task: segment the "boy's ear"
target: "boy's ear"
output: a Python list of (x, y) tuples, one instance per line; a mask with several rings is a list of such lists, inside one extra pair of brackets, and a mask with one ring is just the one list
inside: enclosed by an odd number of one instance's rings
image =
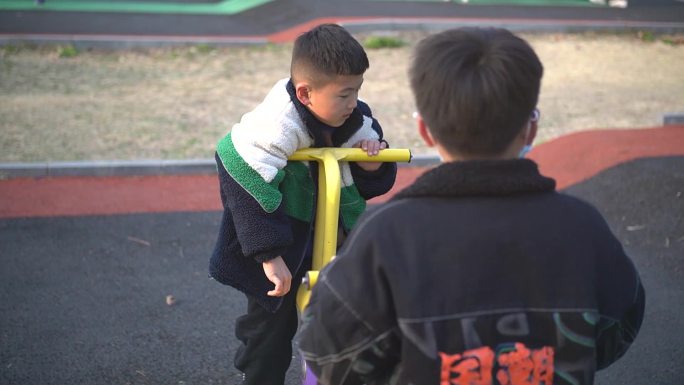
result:
[(299, 101), (306, 106), (306, 105), (310, 105), (311, 101), (310, 100), (310, 96), (311, 88), (308, 83), (304, 82), (300, 82), (295, 85), (296, 96)]
[(425, 143), (428, 147), (433, 147), (435, 146), (435, 142), (427, 126), (424, 121), (420, 115), (419, 114), (416, 118), (417, 123), (418, 127), (418, 132), (421, 137)]

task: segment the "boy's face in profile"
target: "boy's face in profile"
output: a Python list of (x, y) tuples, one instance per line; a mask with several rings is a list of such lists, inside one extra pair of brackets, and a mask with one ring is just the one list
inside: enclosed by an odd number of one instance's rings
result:
[(318, 87), (308, 87), (308, 102), (301, 100), (318, 120), (332, 127), (339, 127), (348, 119), (357, 104), (358, 93), (364, 80), (362, 75), (337, 75)]

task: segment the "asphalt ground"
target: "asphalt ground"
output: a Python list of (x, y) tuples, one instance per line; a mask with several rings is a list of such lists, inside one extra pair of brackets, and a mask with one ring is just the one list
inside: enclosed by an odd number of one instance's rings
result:
[[(245, 303), (240, 294), (207, 278), (207, 264), (218, 229), (220, 215), (215, 176), (174, 176), (74, 178), (24, 178), (0, 180), (0, 385), (121, 384), (239, 384), (239, 376), (232, 367), (232, 356), (237, 346), (233, 333), (234, 319), (243, 312)], [(563, 191), (596, 204), (640, 270), (647, 293), (646, 319), (637, 340), (625, 357), (599, 374), (597, 384), (680, 384), (684, 371), (681, 358), (684, 354), (684, 249), (684, 126), (643, 130), (611, 130), (573, 134), (536, 147), (531, 154), (545, 174), (556, 177)], [(402, 168), (399, 188), (411, 182), (421, 170)], [(299, 360), (295, 358), (286, 384), (299, 384)], [(176, 194), (171, 186), (192, 185), (202, 193)], [(177, 302), (169, 306), (165, 300), (171, 294)], [(18, 199), (23, 194), (34, 199)], [(67, 202), (68, 211), (59, 202)]]
[[(124, 177), (49, 177), (0, 180), (0, 385), (99, 384), (238, 384), (239, 376), (232, 368), (232, 357), (237, 346), (233, 333), (234, 320), (245, 309), (242, 295), (207, 278), (207, 264), (220, 219), (218, 192), (214, 175), (156, 176)], [(681, 384), (684, 377), (684, 315), (684, 226), (682, 222), (684, 185), (684, 127), (574, 134), (537, 147), (529, 156), (538, 161), (543, 172), (556, 178), (564, 192), (584, 198), (599, 208), (641, 272), (647, 292), (647, 312), (642, 331), (625, 358), (599, 374), (597, 384)], [(310, 25), (322, 21), (340, 22), (351, 29), (441, 28), (459, 25), (493, 25), (527, 30), (645, 29), (682, 31), (684, 5), (676, 0), (631, 0), (628, 9), (567, 7), (468, 6), (453, 4), (412, 2), (280, 0), (245, 11), (238, 16), (28, 11), (0, 11), (0, 44), (27, 41), (107, 42), (125, 45), (189, 42), (246, 43), (288, 40)], [(403, 168), (399, 188), (421, 173), (421, 168)], [(299, 384), (299, 368), (295, 357), (287, 384)], [(165, 301), (170, 294), (176, 299), (172, 306)]]

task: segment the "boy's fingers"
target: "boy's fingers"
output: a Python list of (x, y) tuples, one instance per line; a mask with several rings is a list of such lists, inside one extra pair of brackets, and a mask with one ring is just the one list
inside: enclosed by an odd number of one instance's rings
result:
[(291, 277), (288, 273), (284, 278), (282, 282), (282, 295), (283, 295), (287, 294), (290, 290), (291, 284)]
[(373, 141), (375, 142), (370, 142), (368, 146), (368, 155), (373, 156), (378, 154), (379, 150), (379, 142), (377, 142)]
[(270, 281), (275, 284), (275, 288), (267, 293), (268, 296), (280, 296), (284, 295), (283, 290), (283, 282), (276, 276), (272, 276), (274, 277), (269, 277)]
[(267, 293), (267, 295), (272, 296), (283, 296), (289, 292), (291, 287), (291, 276), (288, 276), (283, 279), (277, 276), (270, 277), (269, 279), (275, 286), (275, 288)]
[(289, 290), (289, 282), (288, 275), (282, 278), (282, 274), (275, 274), (271, 277), (270, 281), (276, 285), (273, 291), (272, 289), (273, 296), (282, 296), (286, 294)]
[(370, 156), (378, 155), (379, 151), (387, 147), (384, 142), (380, 142), (376, 140), (361, 140), (352, 147), (360, 147), (364, 151)]
[(275, 285), (274, 289), (267, 292), (267, 296), (282, 296), (286, 294), (290, 291), (292, 276), (286, 265), (280, 256), (263, 263), (263, 268), (267, 278), (271, 282)]

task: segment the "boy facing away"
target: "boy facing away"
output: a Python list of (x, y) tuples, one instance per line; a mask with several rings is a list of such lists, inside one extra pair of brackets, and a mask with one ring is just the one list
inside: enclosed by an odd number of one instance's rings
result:
[(520, 157), (536, 135), (539, 114), (536, 109), (543, 67), (530, 45), (506, 30), (466, 28), (446, 31), (426, 38), (417, 45), (409, 75), (418, 111), (417, 122), (420, 135), (428, 145), (436, 147), (444, 163), (426, 173), (380, 208), (363, 216), (338, 255), (320, 274), (309, 305), (304, 311), (299, 344), (302, 354), (322, 384), (476, 384), (480, 385), (501, 384), (592, 384), (595, 372), (621, 358), (636, 336), (642, 321), (645, 297), (638, 272), (598, 211), (587, 203), (555, 191), (555, 180), (540, 175), (536, 163)]
[[(298, 327), (298, 316), (295, 302), (297, 289), (303, 275), (310, 268), (313, 223), (318, 174), (316, 163), (288, 162), (287, 158), (299, 149), (313, 147), (361, 147), (371, 155), (386, 147), (380, 125), (372, 116), (369, 106), (357, 99), (365, 71), (369, 65), (365, 50), (346, 30), (337, 25), (325, 24), (314, 28), (297, 38), (293, 48), (290, 78), (277, 82), (262, 102), (252, 111), (246, 114), (218, 144), (216, 156), (224, 212), (216, 245), (210, 261), (210, 276), (221, 283), (235, 287), (247, 295), (247, 313), (236, 321), (235, 333), (241, 344), (235, 356), (235, 367), (244, 374), (245, 384), (282, 385), (292, 356), (292, 339)], [(373, 162), (341, 163), (342, 188), (340, 200), (340, 228), (346, 235), (365, 208), (365, 200), (385, 193), (392, 187), (396, 174), (396, 164)]]

